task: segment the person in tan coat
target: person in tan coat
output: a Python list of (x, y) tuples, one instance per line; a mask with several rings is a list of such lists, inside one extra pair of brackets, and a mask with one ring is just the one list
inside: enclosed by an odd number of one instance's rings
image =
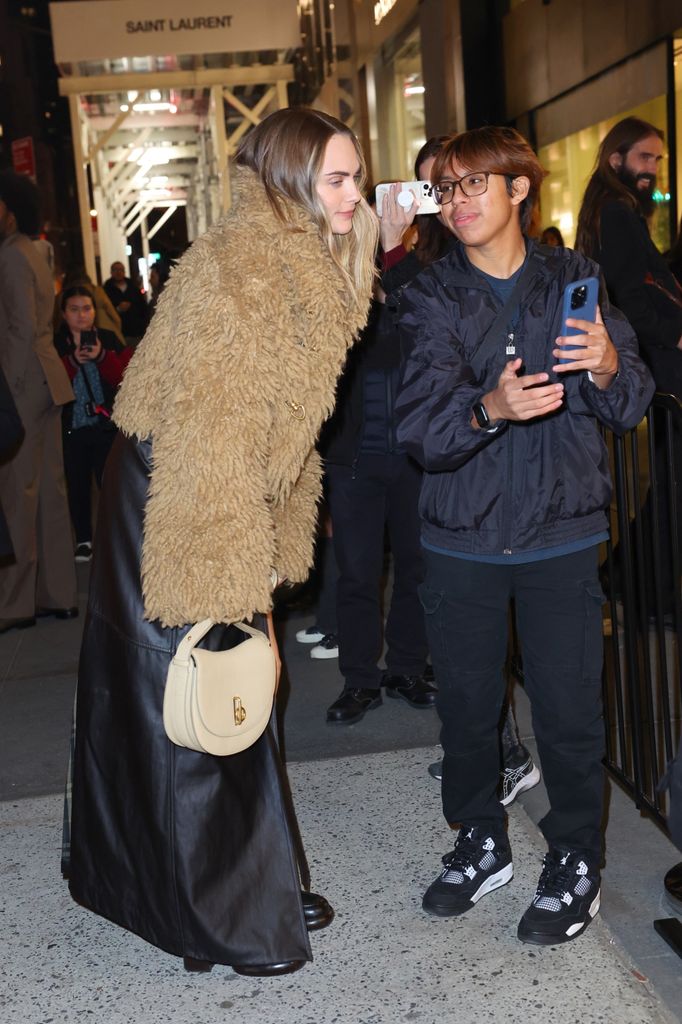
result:
[(0, 632), (33, 626), (37, 614), (68, 618), (77, 615), (76, 578), (62, 454), (61, 407), (74, 399), (66, 371), (54, 348), (52, 336), (53, 284), (49, 267), (30, 239), (38, 220), (38, 192), (29, 179), (4, 170), (0, 174), (0, 363), (25, 430), (25, 437), (12, 458), (0, 464), (0, 490), (14, 553), (14, 561), (0, 567)]
[(239, 632), (232, 624), (244, 618), (267, 632), (276, 652), (271, 610), (276, 580), (304, 581), (311, 566), (322, 471), (314, 442), (334, 403), (335, 386), (348, 350), (366, 320), (373, 280), (377, 225), (359, 191), (364, 169), (357, 141), (348, 128), (327, 114), (303, 108), (278, 111), (249, 133), (239, 147), (233, 209), (193, 245), (171, 274), (152, 322), (129, 365), (113, 413), (121, 432), (111, 451), (104, 476), (78, 682), (69, 881), (75, 900), (184, 960), (187, 970), (207, 970), (218, 962), (246, 975), (284, 974), (296, 970), (312, 957), (306, 930), (326, 926), (334, 914), (324, 899), (301, 889), (300, 875), (273, 719), (261, 738), (240, 753), (218, 758), (170, 743), (161, 720), (165, 682), (173, 653), (194, 622), (210, 617), (218, 623), (207, 636), (212, 650), (233, 647)]

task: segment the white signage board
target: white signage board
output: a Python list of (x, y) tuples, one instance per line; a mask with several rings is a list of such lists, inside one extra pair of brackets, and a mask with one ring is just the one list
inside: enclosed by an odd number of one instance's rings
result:
[(56, 63), (126, 57), (290, 49), (301, 46), (301, 40), (296, 0), (160, 0), (72, 0), (68, 2), (49, 3)]

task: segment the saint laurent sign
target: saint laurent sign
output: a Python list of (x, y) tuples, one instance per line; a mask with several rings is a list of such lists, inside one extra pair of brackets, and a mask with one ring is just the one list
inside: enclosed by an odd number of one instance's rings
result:
[[(192, 0), (164, 0), (162, 5), (156, 0), (68, 0), (49, 4), (56, 61), (61, 64), (92, 60), (132, 57), (291, 49), (301, 46), (296, 0)], [(164, 17), (158, 17), (161, 7)]]
[(173, 32), (180, 31), (192, 31), (203, 29), (231, 28), (233, 15), (224, 15), (220, 16), (198, 17), (182, 17), (176, 20), (163, 18), (130, 21), (126, 21), (126, 29), (127, 33), (148, 32), (162, 32), (166, 30)]

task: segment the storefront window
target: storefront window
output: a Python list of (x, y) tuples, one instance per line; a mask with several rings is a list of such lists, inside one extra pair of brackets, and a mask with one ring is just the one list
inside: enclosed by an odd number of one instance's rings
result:
[(396, 54), (393, 66), (395, 74), (395, 102), (398, 125), (398, 135), (399, 153), (394, 154), (400, 163), (395, 168), (408, 179), (413, 178), (415, 159), (426, 140), (424, 110), (424, 81), (422, 77), (422, 57), (420, 45), (419, 31), (415, 31), (406, 41)]
[(379, 178), (409, 180), (413, 177), (415, 157), (425, 140), (424, 85), (423, 81), (419, 30), (415, 29), (404, 40), (396, 50), (391, 60), (378, 67), (377, 87), (377, 101), (379, 120)]
[[(551, 225), (558, 227), (567, 246), (574, 244), (578, 216), (585, 187), (594, 169), (598, 147), (611, 127), (626, 116), (636, 116), (664, 129), (666, 124), (666, 98), (662, 96), (609, 119), (597, 123), (539, 149), (539, 159), (548, 173), (541, 190), (541, 229)], [(651, 224), (652, 237), (660, 251), (666, 251), (670, 246), (669, 204), (670, 200), (667, 152), (660, 166), (657, 182), (657, 209)]]

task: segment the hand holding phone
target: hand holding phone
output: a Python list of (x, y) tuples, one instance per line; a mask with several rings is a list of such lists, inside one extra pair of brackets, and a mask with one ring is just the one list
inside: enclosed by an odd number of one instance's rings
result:
[(406, 182), (379, 184), (376, 189), (376, 210), (378, 217), (382, 216), (384, 199), (388, 194), (393, 184), (398, 184), (400, 188), (397, 197), (398, 204), (405, 209), (409, 209), (415, 200), (418, 204), (417, 214), (439, 213), (439, 208), (431, 194), (432, 186), (429, 181), (410, 181)]
[[(562, 339), (568, 337), (580, 337), (580, 345), (557, 344), (552, 354), (558, 362), (551, 368), (555, 373), (587, 371), (593, 383), (601, 389), (607, 388), (618, 371), (618, 352), (610, 338), (599, 309), (598, 302), (599, 281), (593, 277), (569, 284), (564, 293), (562, 308)], [(567, 319), (578, 320), (578, 325), (568, 326)]]
[(101, 344), (97, 336), (96, 330), (88, 330), (80, 332), (79, 346), (75, 353), (75, 356), (78, 362), (91, 361), (99, 356), (101, 349)]
[[(566, 322), (568, 318), (575, 318), (592, 322), (596, 322), (599, 283), (597, 277), (591, 277), (569, 284), (564, 291), (562, 310), (562, 326), (561, 331), (563, 337), (579, 335), (585, 333), (578, 328), (568, 326)], [(564, 346), (562, 351), (571, 351), (581, 346)], [(572, 362), (571, 358), (560, 358), (559, 363), (565, 363)]]

